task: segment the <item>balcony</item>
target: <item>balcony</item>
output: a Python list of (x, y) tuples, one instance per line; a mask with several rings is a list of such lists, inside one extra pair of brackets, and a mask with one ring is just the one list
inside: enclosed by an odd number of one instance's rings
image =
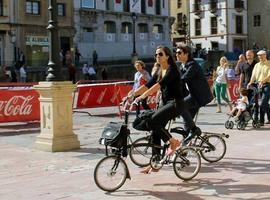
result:
[(235, 8), (237, 12), (242, 12), (244, 8), (244, 1), (242, 0), (235, 0)]
[(193, 4), (193, 11), (195, 14), (196, 15), (200, 15), (202, 10), (201, 9), (201, 4), (200, 3), (197, 3)]
[(211, 13), (216, 13), (217, 11), (217, 0), (210, 0), (209, 3), (209, 9)]

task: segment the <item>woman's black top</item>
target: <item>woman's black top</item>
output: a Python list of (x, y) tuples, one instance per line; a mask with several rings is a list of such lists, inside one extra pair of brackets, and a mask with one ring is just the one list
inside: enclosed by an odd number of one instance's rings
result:
[(160, 86), (161, 86), (162, 98), (164, 104), (166, 104), (168, 101), (176, 99), (177, 100), (181, 100), (183, 99), (185, 95), (183, 89), (184, 89), (184, 85), (182, 79), (181, 81), (181, 77), (180, 73), (176, 67), (169, 66), (164, 77), (161, 80), (157, 81), (158, 79), (158, 75), (154, 75), (145, 85), (147, 88), (151, 88), (152, 86), (158, 82), (159, 82)]

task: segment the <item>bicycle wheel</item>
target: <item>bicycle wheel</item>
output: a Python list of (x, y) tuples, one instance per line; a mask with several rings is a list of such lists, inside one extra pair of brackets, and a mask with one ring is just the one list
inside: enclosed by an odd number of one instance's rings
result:
[(173, 162), (173, 166), (176, 176), (183, 180), (189, 180), (193, 178), (198, 174), (201, 167), (201, 159), (199, 154), (194, 148), (190, 147), (185, 147), (177, 151), (177, 152)]
[(125, 183), (127, 176), (128, 172), (127, 171), (127, 167), (124, 160), (121, 158), (114, 155), (110, 156), (108, 156), (100, 160), (96, 166), (94, 172), (94, 179), (97, 186), (101, 189), (105, 191), (112, 192), (118, 189)]
[(152, 147), (149, 141), (149, 139), (148, 137), (144, 137), (136, 140), (132, 143), (130, 150), (130, 157), (133, 163), (138, 166), (143, 167), (148, 166), (150, 163), (150, 159), (152, 156)]
[(223, 158), (226, 152), (226, 148), (227, 149), (225, 140), (221, 137), (217, 135), (207, 135), (209, 136), (205, 136), (200, 145), (201, 148), (202, 146), (202, 151), (201, 149), (200, 153), (203, 159), (210, 163), (219, 161), (220, 160)]

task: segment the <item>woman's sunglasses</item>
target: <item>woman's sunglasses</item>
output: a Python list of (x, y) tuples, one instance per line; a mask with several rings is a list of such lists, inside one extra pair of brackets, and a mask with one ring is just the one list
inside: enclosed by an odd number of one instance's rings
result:
[(161, 58), (164, 54), (161, 52), (159, 53), (154, 55), (154, 57), (160, 56)]

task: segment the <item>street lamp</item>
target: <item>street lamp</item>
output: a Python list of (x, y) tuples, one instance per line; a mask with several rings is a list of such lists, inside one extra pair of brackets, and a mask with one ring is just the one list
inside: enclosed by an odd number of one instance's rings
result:
[(46, 78), (46, 81), (58, 81), (62, 80), (61, 71), (61, 67), (59, 64), (59, 49), (60, 51), (59, 44), (58, 35), (57, 16), (57, 5), (56, 0), (49, 0), (49, 9), (48, 7), (49, 13), (49, 19), (47, 29), (49, 32), (49, 55), (48, 70), (48, 74)]
[(132, 59), (132, 63), (136, 62), (134, 61), (137, 60), (136, 45), (136, 26), (135, 21), (136, 23), (137, 16), (135, 12), (132, 12), (131, 17), (132, 17), (133, 27), (133, 48)]
[(184, 32), (185, 38), (185, 43), (187, 43), (188, 39), (188, 29), (187, 16), (184, 14), (182, 18), (183, 22), (182, 24)]

